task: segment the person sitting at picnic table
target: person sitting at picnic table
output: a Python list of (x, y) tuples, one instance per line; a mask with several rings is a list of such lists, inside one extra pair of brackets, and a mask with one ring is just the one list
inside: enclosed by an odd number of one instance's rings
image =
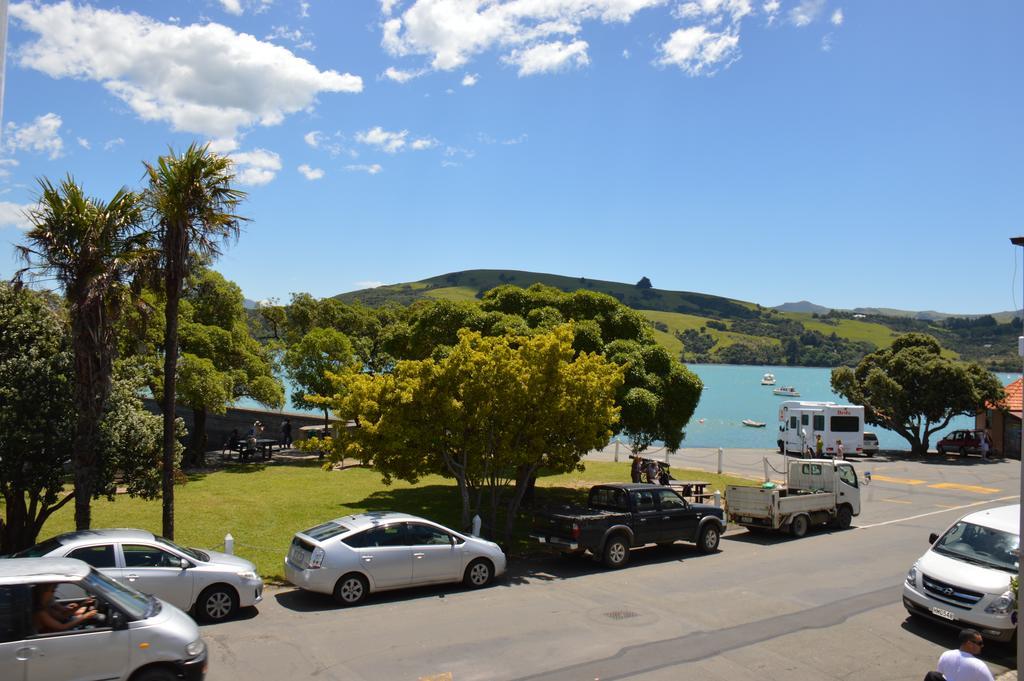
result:
[(238, 448), (241, 438), (238, 429), (234, 428), (231, 433), (228, 439), (225, 449), (234, 450)]
[(652, 484), (660, 484), (660, 468), (655, 460), (652, 459), (647, 461), (646, 472), (647, 481)]

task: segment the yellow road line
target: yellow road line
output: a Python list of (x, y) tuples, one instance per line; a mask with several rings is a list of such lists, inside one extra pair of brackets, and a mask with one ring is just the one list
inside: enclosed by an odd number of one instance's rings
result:
[(890, 476), (874, 474), (872, 477), (872, 481), (880, 481), (911, 485), (917, 485), (924, 484), (928, 481), (913, 479), (907, 479), (890, 477)]
[(889, 499), (880, 499), (876, 501), (892, 503), (905, 504), (912, 504), (913, 502), (905, 500)]
[(445, 672), (440, 674), (427, 676), (418, 677), (418, 681), (453, 681), (453, 676), (451, 672)]
[(998, 488), (993, 488), (955, 483), (939, 483), (935, 484), (929, 485), (930, 488), (941, 489), (953, 489), (974, 492), (983, 494), (996, 493), (1002, 491)]

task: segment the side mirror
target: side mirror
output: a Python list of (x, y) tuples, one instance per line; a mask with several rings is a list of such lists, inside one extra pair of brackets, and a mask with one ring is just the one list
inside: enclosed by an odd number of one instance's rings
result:
[(937, 541), (938, 537), (938, 533), (931, 533), (929, 536), (929, 544), (933, 544)]
[(128, 628), (128, 622), (126, 616), (121, 611), (111, 608), (109, 612), (109, 618), (111, 626), (114, 630), (123, 630)]
[(182, 558), (181, 557), (179, 565), (182, 570), (188, 569), (188, 568), (192, 567), (191, 563), (186, 559)]

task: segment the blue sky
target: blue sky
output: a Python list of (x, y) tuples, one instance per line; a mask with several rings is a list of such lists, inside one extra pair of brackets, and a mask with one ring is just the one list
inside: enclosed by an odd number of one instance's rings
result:
[(308, 291), (318, 296), (472, 268), (520, 269), (629, 282), (647, 275), (658, 288), (704, 292), (774, 305), (803, 298), (834, 307), (877, 306), (973, 313), (1021, 307), (1022, 265), (1007, 237), (1024, 233), (1024, 94), (1022, 90), (1024, 3), (792, 0), (272, 0), (139, 0), (116, 3), (10, 2), (0, 166), (0, 277), (18, 267), (11, 247), (23, 234), (22, 208), (34, 200), (37, 177), (74, 176), (93, 195), (107, 199), (119, 186), (141, 187), (143, 163), (197, 139), (234, 158), (249, 224), (216, 266), (255, 300)]

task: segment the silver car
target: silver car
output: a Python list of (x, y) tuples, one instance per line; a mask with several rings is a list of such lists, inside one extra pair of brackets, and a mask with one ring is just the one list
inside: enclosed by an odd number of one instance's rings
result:
[(253, 563), (236, 556), (212, 551), (183, 547), (145, 530), (133, 529), (99, 529), (67, 533), (51, 538), (12, 556), (16, 558), (41, 557), (79, 558), (104, 574), (143, 593), (151, 594), (186, 611), (192, 611), (198, 619), (213, 622), (229, 619), (240, 607), (252, 606), (262, 601), (263, 583)]
[(460, 533), (423, 518), (397, 512), (371, 512), (338, 518), (296, 534), (284, 562), (287, 580), (299, 588), (332, 595), (341, 605), (354, 605), (364, 600), (369, 593), (420, 585), (461, 581), (471, 588), (483, 587), (505, 571), (506, 558), (498, 544), (476, 537)]

